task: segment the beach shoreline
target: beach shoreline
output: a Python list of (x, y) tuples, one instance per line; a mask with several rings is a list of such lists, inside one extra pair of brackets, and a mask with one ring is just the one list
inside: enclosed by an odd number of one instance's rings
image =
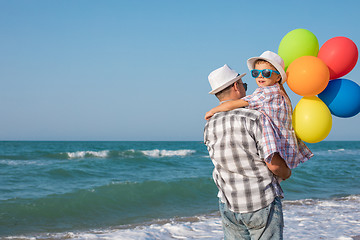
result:
[[(360, 240), (360, 210), (357, 208), (360, 203), (360, 195), (353, 195), (345, 197), (330, 199), (307, 199), (292, 201), (287, 200), (283, 202), (285, 227), (284, 230), (284, 238), (292, 240), (309, 239), (310, 236), (313, 240), (322, 239)], [(110, 227), (106, 229), (94, 229), (86, 231), (73, 231), (61, 233), (47, 233), (32, 235), (11, 236), (2, 238), (9, 240), (24, 240), (37, 239), (48, 240), (83, 239), (112, 239), (131, 240), (183, 239), (193, 240), (194, 239), (222, 239), (223, 237), (220, 214), (216, 211), (208, 214), (188, 217), (176, 217), (169, 219), (158, 219), (148, 222)]]

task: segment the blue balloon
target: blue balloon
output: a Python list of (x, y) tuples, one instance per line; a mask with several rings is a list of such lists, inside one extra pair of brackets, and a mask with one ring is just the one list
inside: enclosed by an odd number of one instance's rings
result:
[(330, 80), (328, 85), (323, 92), (317, 95), (328, 107), (332, 114), (338, 117), (346, 118), (354, 116), (360, 112), (360, 88), (358, 84), (350, 80), (346, 79), (337, 79), (333, 80)]

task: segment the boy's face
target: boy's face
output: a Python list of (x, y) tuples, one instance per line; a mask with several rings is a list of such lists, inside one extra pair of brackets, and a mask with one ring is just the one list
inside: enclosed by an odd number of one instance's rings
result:
[[(278, 74), (274, 72), (273, 71), (270, 77), (271, 78), (264, 78), (261, 72), (257, 78), (256, 77), (256, 82), (259, 87), (271, 86), (275, 85), (279, 81), (281, 77), (280, 74)], [(266, 62), (260, 62), (255, 64), (255, 69), (260, 70), (266, 69), (270, 69), (276, 71), (276, 70), (270, 63)]]

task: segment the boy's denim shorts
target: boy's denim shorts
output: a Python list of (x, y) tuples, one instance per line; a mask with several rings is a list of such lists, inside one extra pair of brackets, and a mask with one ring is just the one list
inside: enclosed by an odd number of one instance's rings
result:
[(266, 207), (256, 211), (249, 213), (235, 213), (228, 209), (227, 205), (219, 200), (219, 207), (222, 219), (222, 223), (224, 232), (224, 239), (227, 240), (243, 239), (248, 240), (253, 240), (258, 239), (265, 240), (269, 239), (274, 240), (283, 240), (283, 229), (284, 225), (282, 208), (282, 204), (280, 198), (276, 197), (273, 202)]

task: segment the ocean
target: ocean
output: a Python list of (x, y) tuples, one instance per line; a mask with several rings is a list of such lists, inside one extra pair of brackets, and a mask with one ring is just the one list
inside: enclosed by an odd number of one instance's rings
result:
[[(79, 142), (37, 142), (5, 141), (0, 143), (0, 239), (134, 239), (138, 240), (165, 239), (222, 239), (223, 237), (218, 208), (217, 189), (211, 178), (213, 167), (205, 145), (200, 141), (178, 142), (97, 142), (93, 141)], [(360, 239), (360, 141), (325, 141), (315, 144), (307, 144), (315, 156), (307, 162), (294, 169), (291, 178), (281, 183), (285, 194), (283, 201), (285, 224), (284, 235), (285, 239)]]

